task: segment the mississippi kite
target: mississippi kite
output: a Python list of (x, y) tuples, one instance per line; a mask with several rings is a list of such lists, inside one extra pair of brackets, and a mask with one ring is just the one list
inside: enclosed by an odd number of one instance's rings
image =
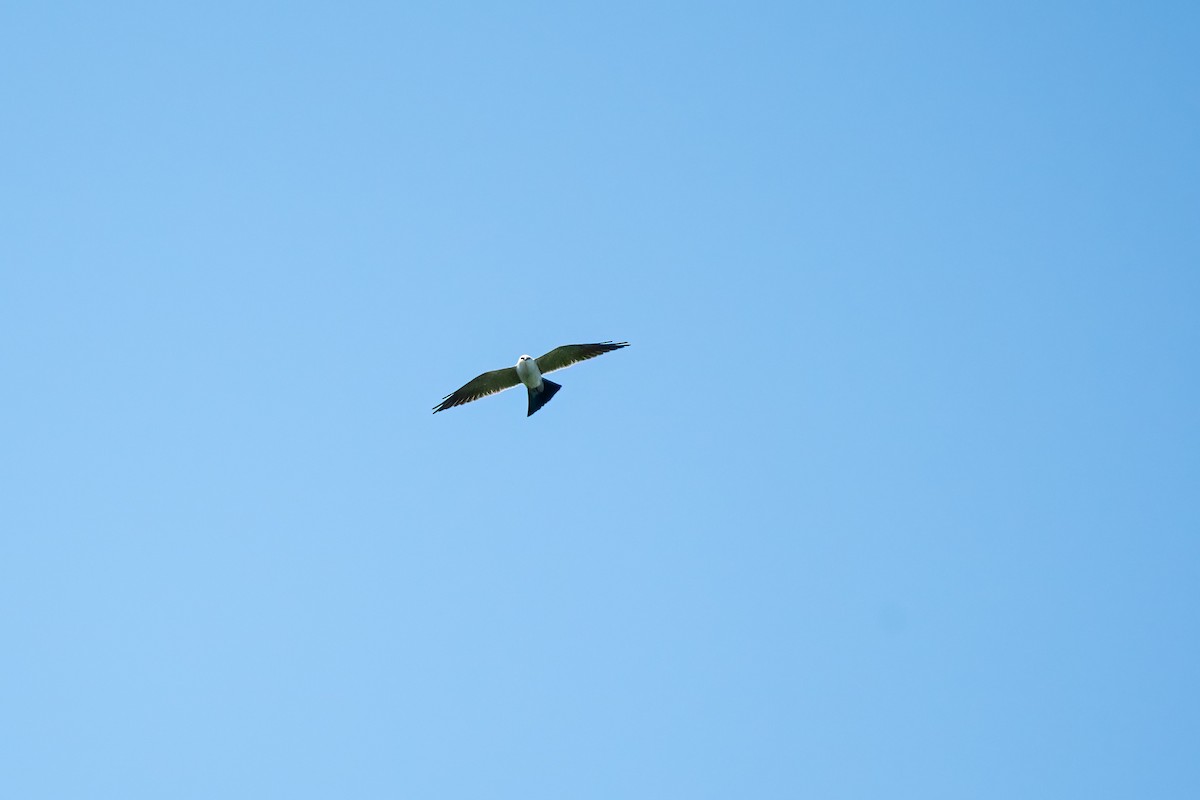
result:
[(528, 416), (532, 415), (548, 402), (562, 385), (544, 379), (541, 375), (568, 367), (578, 362), (628, 346), (627, 342), (610, 342), (565, 345), (554, 349), (536, 359), (522, 354), (515, 366), (483, 373), (443, 399), (441, 403), (432, 410), (436, 413), (523, 384), (528, 388)]

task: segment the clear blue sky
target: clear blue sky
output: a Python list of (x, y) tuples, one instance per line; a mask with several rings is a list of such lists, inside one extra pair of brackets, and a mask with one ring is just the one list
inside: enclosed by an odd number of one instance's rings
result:
[[(0, 14), (0, 645), (0, 796), (36, 798), (1167, 798), (1200, 797), (1200, 322), (1200, 11), (1186, 3), (562, 4), (58, 3), (9, 3)], [(472, 376), (564, 343), (608, 339), (633, 346), (559, 374), (564, 390), (532, 419), (518, 390), (434, 416), (431, 407)]]

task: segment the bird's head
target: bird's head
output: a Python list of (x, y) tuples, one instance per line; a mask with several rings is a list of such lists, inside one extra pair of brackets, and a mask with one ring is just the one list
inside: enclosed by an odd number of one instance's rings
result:
[(521, 355), (519, 358), (519, 362), (523, 362), (531, 360), (531, 357), (528, 355)]

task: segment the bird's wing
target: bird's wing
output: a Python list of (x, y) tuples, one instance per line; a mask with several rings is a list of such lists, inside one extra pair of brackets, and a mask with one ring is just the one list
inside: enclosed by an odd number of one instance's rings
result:
[(621, 342), (615, 343), (610, 341), (601, 343), (564, 345), (556, 348), (536, 359), (539, 371), (544, 374), (565, 368), (584, 360), (628, 346), (628, 342)]
[(478, 399), (516, 386), (520, 383), (515, 366), (484, 373), (478, 376), (451, 394), (446, 396), (440, 404), (434, 408), (433, 413), (474, 401)]

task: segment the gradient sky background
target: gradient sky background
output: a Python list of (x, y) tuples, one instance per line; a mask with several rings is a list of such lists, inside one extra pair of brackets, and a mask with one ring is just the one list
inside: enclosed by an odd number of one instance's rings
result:
[[(0, 796), (16, 798), (1176, 798), (1200, 796), (1200, 386), (1200, 11), (1186, 3), (493, 4), (129, 3), (8, 3), (0, 13), (0, 368)], [(564, 390), (532, 419), (518, 390), (433, 417), (431, 407), (470, 377), (565, 343), (608, 339), (633, 346), (558, 374)]]

